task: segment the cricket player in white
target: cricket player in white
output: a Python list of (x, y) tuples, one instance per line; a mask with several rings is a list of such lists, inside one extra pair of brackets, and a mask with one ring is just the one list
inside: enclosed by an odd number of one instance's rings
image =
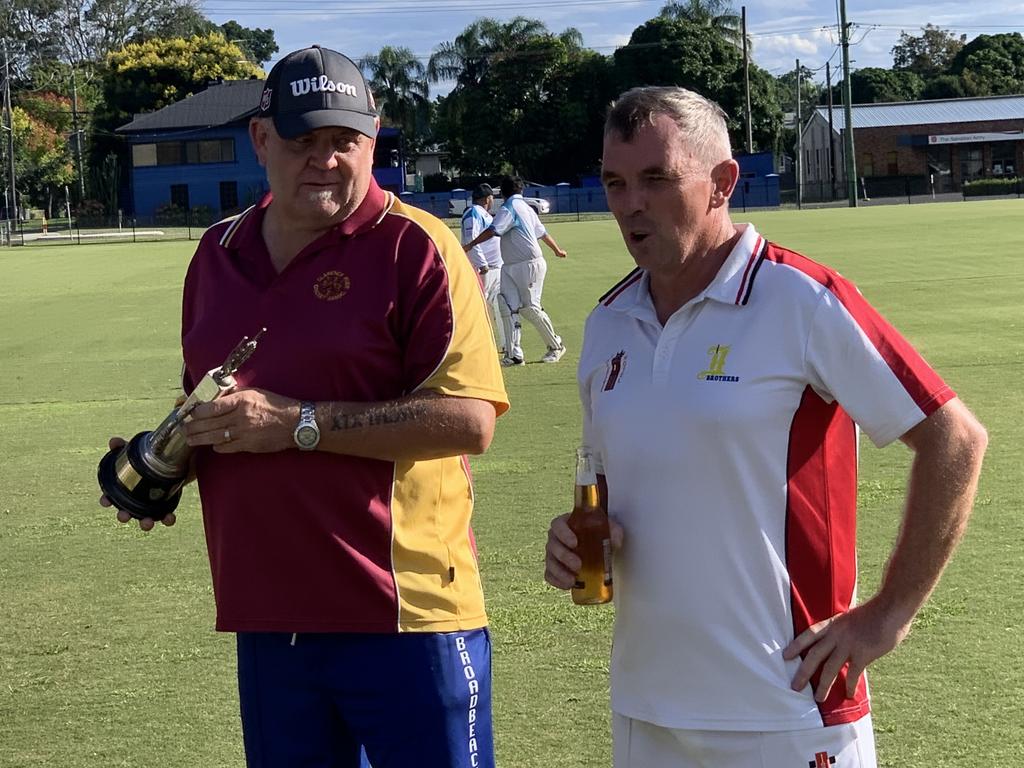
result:
[[(602, 297), (587, 321), (578, 372), (585, 441), (594, 451), (606, 507), (614, 519), (616, 619), (611, 668), (615, 768), (876, 768), (865, 667), (901, 643), (960, 539), (971, 510), (987, 436), (982, 426), (927, 363), (842, 275), (768, 241), (750, 225), (733, 225), (727, 204), (738, 177), (722, 110), (696, 93), (671, 87), (632, 89), (615, 102), (606, 122), (602, 174), (610, 206), (637, 268)], [(900, 532), (877, 594), (856, 604), (856, 505), (858, 426), (880, 447), (899, 438), (914, 453)], [(570, 588), (580, 564), (565, 514), (551, 522), (544, 577), (557, 588)]]
[(467, 252), (494, 237), (501, 237), (501, 250), (503, 263), (500, 293), (500, 307), (506, 342), (506, 354), (501, 363), (507, 366), (524, 364), (524, 356), (521, 344), (521, 315), (535, 327), (547, 346), (547, 351), (540, 361), (547, 363), (558, 362), (566, 351), (541, 303), (542, 293), (547, 266), (538, 242), (543, 241), (559, 258), (565, 258), (567, 254), (546, 230), (535, 212), (522, 198), (523, 182), (517, 177), (506, 177), (500, 185), (505, 201), (489, 228), (464, 246)]
[[(506, 336), (499, 301), (499, 296), (502, 264), (500, 239), (492, 238), (466, 251), (469, 259), (480, 276), (482, 287), (486, 301), (491, 308), (498, 339), (498, 346), (504, 358), (506, 346)], [(489, 211), (493, 198), (493, 189), (489, 184), (483, 183), (474, 188), (472, 195), (473, 204), (464, 211), (461, 221), (462, 244), (468, 244), (491, 225), (493, 218)]]

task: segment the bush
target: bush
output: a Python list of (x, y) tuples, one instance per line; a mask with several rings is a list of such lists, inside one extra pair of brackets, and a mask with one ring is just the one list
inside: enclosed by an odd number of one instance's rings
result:
[(966, 182), (963, 186), (964, 196), (992, 196), (1021, 194), (1021, 180), (1017, 178), (992, 178), (990, 179), (982, 179)]
[(157, 225), (182, 226), (186, 225), (186, 212), (181, 208), (173, 203), (168, 202), (157, 207), (154, 212), (154, 220)]
[(191, 208), (189, 222), (190, 226), (207, 227), (218, 221), (215, 217), (214, 212), (210, 206), (202, 205)]
[(105, 207), (101, 202), (92, 199), (82, 200), (75, 210), (75, 214), (77, 221), (78, 227), (93, 227), (102, 226), (107, 223), (107, 216)]

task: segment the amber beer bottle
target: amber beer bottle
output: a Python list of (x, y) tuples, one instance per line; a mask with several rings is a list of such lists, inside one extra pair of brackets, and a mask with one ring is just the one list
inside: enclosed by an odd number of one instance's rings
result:
[(580, 605), (606, 603), (611, 601), (613, 592), (612, 557), (609, 524), (606, 510), (602, 507), (591, 453), (585, 447), (577, 450), (576, 482), (574, 496), (574, 508), (567, 522), (579, 541), (575, 551), (583, 562), (571, 592), (573, 602)]

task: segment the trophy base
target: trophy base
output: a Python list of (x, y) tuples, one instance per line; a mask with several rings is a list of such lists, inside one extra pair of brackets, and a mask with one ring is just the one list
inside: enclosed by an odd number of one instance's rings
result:
[(140, 432), (125, 446), (110, 450), (102, 459), (98, 468), (98, 479), (100, 487), (115, 508), (126, 511), (135, 519), (150, 518), (158, 521), (176, 509), (180, 500), (182, 483), (186, 476), (168, 478), (157, 473), (148, 467), (143, 458), (142, 449), (148, 432)]

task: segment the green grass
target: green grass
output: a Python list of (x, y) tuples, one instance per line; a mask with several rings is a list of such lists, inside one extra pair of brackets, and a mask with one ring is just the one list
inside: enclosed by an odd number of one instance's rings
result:
[[(179, 374), (178, 314), (181, 279), (194, 243), (0, 249), (0, 660), (0, 767), (49, 766), (60, 768), (242, 766), (232, 637), (212, 632), (213, 610), (197, 497), (187, 490), (176, 527), (146, 535), (119, 525), (96, 507), (95, 469), (109, 435), (154, 427), (170, 408)], [(839, 268), (919, 347), (985, 423), (992, 437), (976, 510), (966, 541), (905, 645), (873, 667), (872, 685), (880, 762), (894, 768), (1016, 765), (1024, 746), (1020, 701), (1024, 674), (1018, 661), (1024, 654), (1024, 528), (1022, 506), (1024, 338), (1019, 284), (1024, 276), (1024, 207), (1016, 200), (926, 206), (763, 213), (749, 216), (772, 239)], [(551, 228), (571, 258), (550, 261), (545, 304), (571, 352), (559, 366), (530, 365), (506, 372), (514, 408), (500, 420), (492, 450), (473, 461), (479, 501), (475, 521), (495, 645), (495, 710), (499, 763), (510, 768), (609, 765), (607, 662), (612, 609), (576, 607), (541, 581), (546, 522), (571, 504), (572, 464), (579, 424), (573, 368), (585, 317), (598, 296), (632, 266), (612, 221), (554, 224)], [(871, 595), (895, 533), (909, 454), (897, 444), (879, 452), (866, 442), (862, 456), (860, 533), (861, 593)], [(535, 333), (525, 330), (528, 357), (537, 359), (543, 351)]]

